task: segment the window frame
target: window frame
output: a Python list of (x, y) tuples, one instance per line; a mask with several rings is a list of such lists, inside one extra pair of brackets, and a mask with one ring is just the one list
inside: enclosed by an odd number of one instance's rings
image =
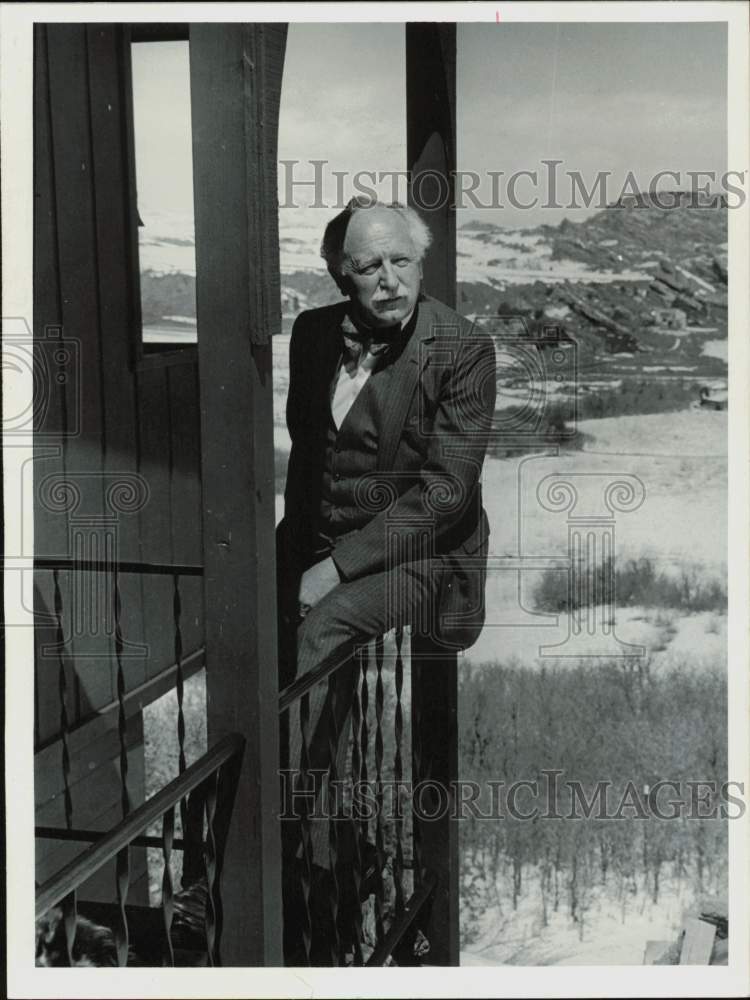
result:
[(125, 129), (128, 220), (128, 256), (131, 284), (132, 306), (131, 349), (132, 367), (136, 371), (196, 363), (198, 358), (198, 343), (144, 345), (143, 338), (142, 307), (140, 269), (138, 194), (137, 187), (132, 65), (132, 43), (144, 42), (187, 41), (189, 46), (190, 36), (189, 23), (132, 23), (123, 25), (122, 42), (123, 89)]

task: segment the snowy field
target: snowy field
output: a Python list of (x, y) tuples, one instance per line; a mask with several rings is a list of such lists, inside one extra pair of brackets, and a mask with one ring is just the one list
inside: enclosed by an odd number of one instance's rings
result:
[[(644, 500), (636, 510), (615, 515), (615, 563), (648, 556), (666, 574), (690, 573), (724, 580), (727, 566), (727, 495), (726, 412), (687, 410), (681, 412), (629, 416), (580, 422), (587, 443), (582, 451), (566, 451), (560, 455), (486, 460), (484, 474), (484, 500), (492, 530), (490, 552), (496, 556), (564, 557), (567, 552), (567, 513), (544, 510), (536, 495), (538, 484), (552, 474), (575, 482), (590, 481), (601, 513), (607, 515), (600, 488), (611, 479), (631, 476), (642, 482)], [(532, 659), (540, 646), (563, 641), (568, 621), (553, 622), (530, 614), (531, 594), (541, 575), (537, 572), (498, 569), (487, 573), (487, 628), (467, 656), (477, 662), (517, 655), (523, 662)], [(616, 634), (625, 642), (644, 644), (665, 657), (673, 653), (712, 660), (725, 656), (726, 616), (704, 613), (683, 614), (629, 606), (616, 611)]]
[[(616, 886), (613, 879), (591, 891), (585, 902), (585, 911), (578, 922), (571, 921), (564, 901), (554, 911), (553, 900), (549, 901), (545, 920), (539, 874), (535, 873), (527, 878), (531, 884), (526, 888), (515, 913), (509, 905), (510, 891), (501, 879), (494, 889), (498, 902), (487, 907), (481, 919), (482, 930), (476, 940), (461, 950), (461, 966), (521, 965), (537, 966), (556, 965), (642, 965), (646, 942), (650, 940), (676, 940), (681, 927), (684, 910), (694, 902), (691, 877), (668, 873), (661, 883), (658, 902), (654, 902), (645, 886)], [(726, 888), (717, 884), (718, 891)]]

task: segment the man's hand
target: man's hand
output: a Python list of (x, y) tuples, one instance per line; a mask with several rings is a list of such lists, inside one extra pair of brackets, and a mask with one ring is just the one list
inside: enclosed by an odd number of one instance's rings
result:
[(341, 582), (338, 570), (332, 558), (328, 558), (314, 565), (303, 574), (301, 580), (298, 599), (302, 609), (312, 608), (336, 586)]

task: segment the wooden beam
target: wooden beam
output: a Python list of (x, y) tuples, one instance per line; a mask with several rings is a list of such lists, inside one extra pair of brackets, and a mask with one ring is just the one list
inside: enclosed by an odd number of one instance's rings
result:
[(454, 308), (456, 301), (456, 235), (454, 186), (456, 165), (456, 23), (425, 23), (406, 24), (407, 163), (410, 174), (409, 203), (418, 209), (431, 229), (434, 241), (424, 263), (424, 290)]
[(279, 827), (279, 790), (274, 538), (275, 512), (271, 335), (280, 329), (277, 197), (277, 128), (286, 25), (238, 24), (192, 24), (190, 46), (197, 272), (197, 312), (201, 422), (206, 647), (209, 745), (229, 731), (241, 731), (247, 742), (224, 859), (222, 959), (224, 965), (282, 965), (281, 861)]
[[(456, 65), (456, 24), (415, 23), (406, 25), (407, 145), (408, 167), (411, 173), (410, 203), (419, 210), (432, 230), (433, 242), (424, 264), (424, 290), (454, 308), (456, 301), (456, 233), (454, 199), (454, 180), (456, 165), (455, 71)], [(426, 779), (442, 785), (447, 795), (458, 777), (457, 703), (457, 657), (435, 649), (428, 640), (412, 636), (412, 735), (414, 743), (413, 786)], [(419, 926), (430, 943), (429, 965), (459, 965), (458, 828), (449, 811), (432, 820), (415, 816), (415, 851), (419, 856), (419, 871), (414, 871), (417, 882), (431, 870), (438, 878), (429, 915), (420, 913)], [(423, 804), (426, 813), (431, 809), (427, 792)], [(435, 208), (424, 207), (435, 202)]]
[(190, 35), (190, 27), (189, 23), (170, 22), (158, 23), (141, 22), (132, 24), (130, 29), (132, 42), (167, 41), (181, 41), (188, 40)]

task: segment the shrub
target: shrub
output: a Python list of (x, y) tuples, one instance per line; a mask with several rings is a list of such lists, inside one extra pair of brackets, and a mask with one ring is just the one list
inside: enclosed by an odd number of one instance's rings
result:
[[(502, 423), (503, 433), (491, 440), (488, 450), (489, 455), (500, 458), (519, 454), (545, 450), (552, 447), (581, 449), (585, 438), (570, 423), (572, 405), (570, 401), (554, 400), (543, 408), (537, 424), (531, 426), (528, 412), (520, 406), (511, 406), (502, 410)], [(514, 429), (514, 419), (518, 416), (518, 429)]]
[(697, 398), (697, 391), (694, 384), (686, 381), (655, 380), (624, 380), (619, 387), (580, 393), (578, 399), (578, 419), (593, 419), (623, 415), (646, 414), (680, 410), (686, 407)]
[[(677, 577), (658, 572), (652, 558), (642, 557), (614, 565), (611, 559), (605, 560), (594, 568), (588, 588), (578, 586), (575, 577), (571, 588), (568, 572), (546, 569), (533, 593), (533, 599), (536, 609), (543, 612), (559, 614), (575, 610), (589, 603), (611, 603), (623, 607), (642, 605), (653, 607), (679, 609), (688, 612), (725, 611), (727, 607), (727, 590), (725, 581), (706, 578), (704, 571), (697, 567), (684, 568)], [(594, 599), (588, 601), (580, 599), (587, 594)]]

